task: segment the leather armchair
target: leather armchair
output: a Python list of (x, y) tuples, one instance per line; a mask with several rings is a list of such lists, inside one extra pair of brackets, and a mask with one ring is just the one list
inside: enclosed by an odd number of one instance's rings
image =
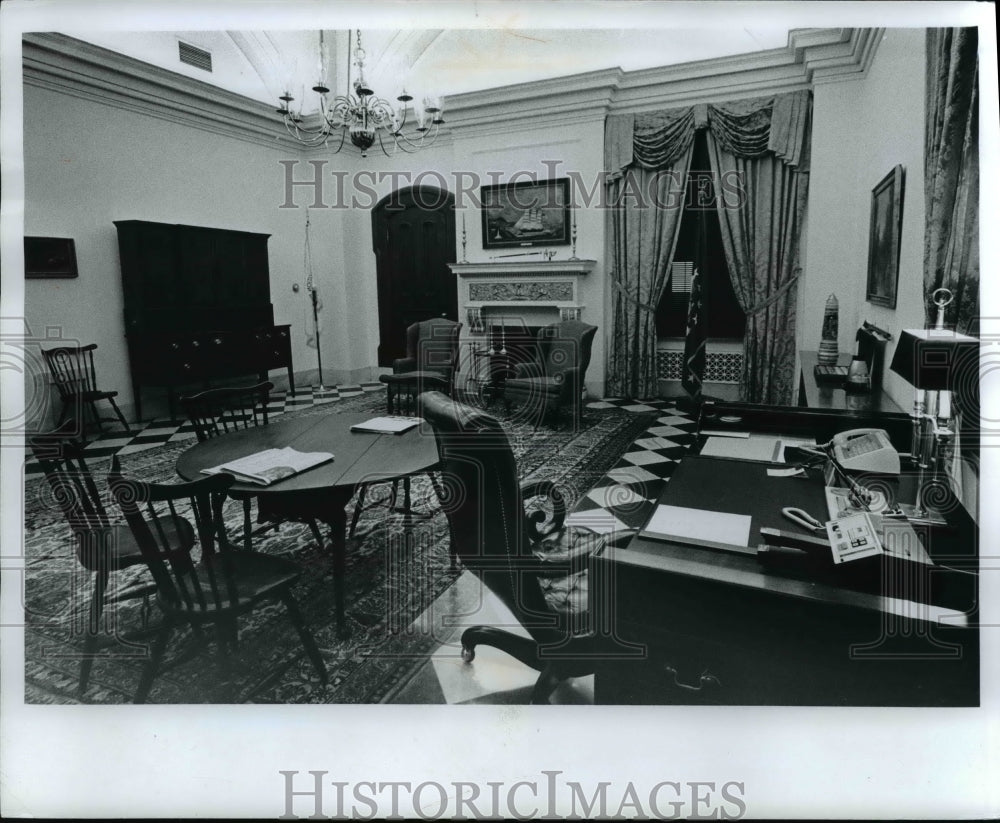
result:
[[(519, 483), (515, 459), (506, 435), (497, 420), (483, 411), (459, 403), (438, 392), (426, 392), (419, 397), (420, 412), (433, 429), (441, 461), (442, 503), (449, 522), (452, 554), (509, 608), (531, 637), (488, 626), (471, 626), (461, 637), (463, 659), (471, 664), (478, 643), (496, 647), (541, 672), (532, 694), (532, 703), (545, 703), (560, 680), (592, 673), (607, 655), (608, 638), (590, 627), (602, 625), (588, 609), (588, 583), (592, 576), (591, 558), (605, 543), (604, 537), (564, 528), (565, 503), (556, 486), (550, 480)], [(527, 514), (524, 502), (542, 497), (545, 507)]]
[(406, 332), (406, 357), (393, 360), (393, 375), (381, 375), (380, 381), (387, 384), (388, 411), (391, 415), (398, 407), (408, 413), (412, 410), (412, 401), (422, 392), (428, 390), (440, 390), (452, 395), (455, 374), (458, 370), (458, 346), (461, 323), (442, 318), (434, 318), (409, 325)]
[(520, 405), (539, 422), (550, 412), (566, 407), (571, 411), (573, 429), (579, 428), (585, 374), (590, 363), (592, 344), (598, 327), (576, 321), (563, 321), (539, 329), (537, 340), (537, 359), (532, 362), (516, 365), (514, 376), (506, 381), (504, 393), (505, 406)]
[(462, 324), (442, 318), (434, 318), (410, 325), (406, 332), (406, 357), (393, 360), (393, 374), (428, 372), (439, 375), (445, 379), (450, 390), (455, 374), (458, 370), (458, 340)]

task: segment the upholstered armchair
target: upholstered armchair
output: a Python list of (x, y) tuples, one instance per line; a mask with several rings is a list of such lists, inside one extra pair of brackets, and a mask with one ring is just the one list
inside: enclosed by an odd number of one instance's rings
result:
[(579, 427), (585, 376), (590, 360), (593, 341), (598, 327), (576, 321), (564, 321), (540, 328), (537, 338), (537, 359), (533, 362), (515, 365), (515, 375), (506, 381), (503, 400), (508, 409), (512, 405), (522, 406), (538, 423), (550, 412), (567, 407), (571, 410), (573, 429)]
[(438, 390), (452, 394), (455, 374), (458, 370), (458, 343), (462, 323), (442, 318), (433, 318), (410, 325), (406, 331), (406, 357), (395, 359), (393, 363), (393, 375), (381, 375), (380, 380), (387, 384), (388, 409), (391, 415), (394, 411), (394, 400), (398, 400), (399, 409), (410, 412), (415, 397), (425, 390)]
[[(438, 392), (426, 392), (419, 397), (420, 412), (433, 429), (441, 461), (442, 503), (449, 522), (452, 554), (511, 610), (530, 637), (489, 626), (473, 626), (465, 630), (461, 639), (463, 660), (471, 664), (478, 644), (496, 647), (541, 672), (531, 695), (531, 703), (546, 703), (560, 680), (592, 673), (608, 656), (609, 640), (593, 628), (601, 625), (588, 608), (588, 583), (592, 576), (591, 559), (605, 544), (604, 537), (564, 528), (565, 504), (556, 486), (548, 480), (519, 484), (515, 460), (509, 441), (497, 420), (483, 411), (459, 403)], [(527, 514), (524, 503), (543, 500), (543, 506)]]

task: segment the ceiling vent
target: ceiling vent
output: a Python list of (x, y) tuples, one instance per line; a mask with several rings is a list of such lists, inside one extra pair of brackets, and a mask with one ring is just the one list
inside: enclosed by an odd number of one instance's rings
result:
[(179, 58), (181, 62), (209, 72), (212, 72), (212, 56), (210, 52), (179, 41)]

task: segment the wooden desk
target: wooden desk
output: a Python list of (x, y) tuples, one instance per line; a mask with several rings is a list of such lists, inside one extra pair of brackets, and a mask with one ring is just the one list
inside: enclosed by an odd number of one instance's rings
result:
[[(901, 413), (905, 411), (881, 389), (865, 392), (848, 392), (843, 388), (835, 384), (817, 383), (814, 374), (814, 368), (817, 363), (817, 351), (801, 351), (800, 355), (801, 365), (799, 391), (799, 405), (810, 408), (834, 410), (859, 413)], [(840, 353), (837, 365), (848, 366), (853, 356), (849, 353)]]
[[(753, 515), (752, 549), (725, 551), (636, 536), (625, 548), (606, 547), (593, 570), (610, 582), (614, 632), (621, 641), (645, 646), (643, 659), (609, 661), (596, 672), (595, 697), (601, 703), (700, 703), (734, 705), (854, 705), (979, 706), (978, 636), (975, 621), (977, 579), (974, 575), (935, 567), (922, 572), (909, 563), (880, 560), (822, 571), (792, 563), (768, 566), (756, 558), (757, 530), (762, 524), (793, 532), (796, 527), (780, 518), (781, 506), (808, 506), (819, 516), (820, 479), (767, 478), (767, 464), (711, 458), (686, 458), (669, 483), (675, 493), (688, 460), (716, 462), (718, 472), (695, 472), (701, 508)], [(964, 566), (975, 569), (975, 547), (970, 545)], [(693, 505), (682, 498), (674, 505)]]
[(201, 442), (184, 452), (178, 460), (175, 471), (186, 481), (203, 477), (201, 470), (269, 448), (293, 447), (301, 451), (328, 451), (335, 455), (334, 460), (266, 487), (244, 483), (234, 483), (230, 490), (262, 496), (279, 495), (301, 501), (304, 516), (322, 519), (330, 528), (334, 566), (334, 579), (338, 632), (344, 636), (344, 575), (347, 527), (345, 509), (358, 485), (407, 477), (433, 469), (439, 461), (434, 435), (419, 426), (401, 435), (350, 432), (351, 426), (372, 418), (371, 414), (331, 414), (308, 416), (233, 433)]

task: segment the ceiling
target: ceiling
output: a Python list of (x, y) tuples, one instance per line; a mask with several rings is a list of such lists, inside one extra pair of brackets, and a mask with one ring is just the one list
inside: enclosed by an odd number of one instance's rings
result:
[[(394, 99), (404, 86), (418, 101), (426, 94), (442, 96), (616, 67), (629, 71), (785, 47), (788, 39), (788, 28), (705, 28), (581, 29), (518, 29), (514, 28), (362, 30), (366, 80), (379, 96)], [(319, 65), (319, 31), (149, 31), (133, 32), (62, 30), (65, 34), (263, 102), (274, 103), (286, 88), (303, 104), (305, 114), (317, 109), (310, 89), (316, 82)], [(336, 94), (347, 89), (348, 31), (324, 31), (326, 83)], [(212, 73), (179, 62), (178, 41), (212, 52)], [(352, 80), (358, 71), (351, 65)]]

